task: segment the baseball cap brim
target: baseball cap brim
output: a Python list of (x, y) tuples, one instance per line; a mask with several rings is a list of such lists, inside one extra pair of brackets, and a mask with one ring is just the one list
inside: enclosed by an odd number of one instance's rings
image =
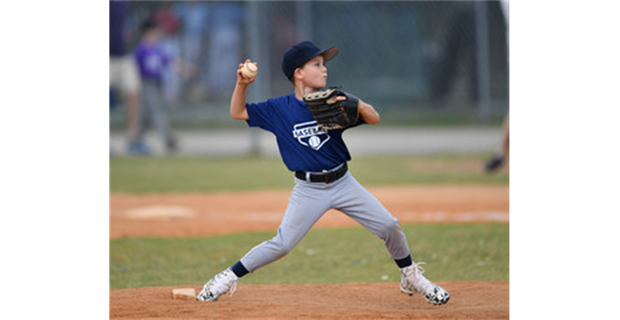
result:
[(330, 47), (319, 52), (315, 57), (320, 55), (323, 56), (323, 57), (325, 61), (326, 62), (332, 59), (339, 53), (339, 49), (336, 47)]

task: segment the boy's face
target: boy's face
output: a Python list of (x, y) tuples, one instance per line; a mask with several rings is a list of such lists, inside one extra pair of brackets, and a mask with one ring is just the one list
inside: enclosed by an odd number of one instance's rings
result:
[(327, 69), (324, 64), (324, 60), (323, 56), (317, 56), (306, 62), (303, 66), (298, 69), (297, 79), (304, 82), (303, 83), (307, 86), (311, 87), (315, 89), (319, 89), (326, 86), (327, 76)]
[(145, 33), (145, 41), (148, 43), (155, 43), (159, 41), (163, 36), (163, 31), (158, 27), (156, 27), (149, 30)]

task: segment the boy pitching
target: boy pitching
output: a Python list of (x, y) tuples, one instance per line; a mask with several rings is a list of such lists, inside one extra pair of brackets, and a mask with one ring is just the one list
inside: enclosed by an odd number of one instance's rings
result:
[[(246, 90), (255, 79), (243, 77), (241, 63), (237, 72), (237, 83), (231, 98), (230, 113), (232, 118), (246, 121), (250, 127), (258, 127), (271, 132), (276, 136), (281, 157), (288, 169), (295, 173), (295, 183), (285, 214), (275, 237), (256, 246), (231, 267), (223, 271), (207, 282), (197, 298), (201, 301), (216, 301), (222, 294), (235, 289), (239, 278), (281, 258), (289, 253), (328, 209), (336, 209), (347, 215), (383, 240), (388, 250), (401, 272), (400, 288), (402, 292), (411, 295), (418, 291), (430, 304), (441, 305), (449, 301), (449, 293), (423, 276), (423, 269), (412, 261), (406, 238), (397, 221), (365, 188), (360, 185), (347, 169), (347, 162), (352, 159), (342, 138), (344, 129), (326, 130), (320, 128), (302, 99), (305, 94), (312, 93), (326, 86), (327, 70), (325, 63), (335, 57), (340, 50), (335, 47), (321, 50), (311, 42), (303, 41), (287, 49), (282, 58), (282, 71), (295, 87), (292, 94), (274, 98), (258, 103), (246, 103)], [(379, 115), (371, 105), (359, 100), (359, 119), (352, 127), (362, 124), (376, 125), (380, 120)]]

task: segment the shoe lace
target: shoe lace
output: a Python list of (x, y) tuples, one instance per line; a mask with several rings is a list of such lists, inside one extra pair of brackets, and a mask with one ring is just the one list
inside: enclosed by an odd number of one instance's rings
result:
[(416, 275), (422, 275), (425, 271), (425, 269), (420, 265), (427, 264), (424, 262), (420, 262), (416, 263), (413, 263), (413, 269), (415, 273), (416, 271)]
[(415, 276), (422, 275), (425, 271), (423, 267), (420, 265), (427, 264), (424, 262), (420, 262), (418, 263), (414, 263), (409, 267), (403, 268), (402, 271), (405, 275), (413, 274)]
[(238, 281), (236, 280), (234, 280), (232, 284), (230, 295), (231, 298), (236, 290), (237, 285)]
[(216, 275), (214, 280), (213, 287), (214, 291), (218, 294), (222, 294), (229, 290), (231, 291), (231, 298), (236, 289), (237, 284), (238, 280), (234, 274), (228, 270)]
[(432, 286), (433, 286), (431, 282), (422, 275), (425, 271), (425, 270), (421, 265), (427, 264), (424, 262), (419, 262), (417, 263), (413, 263), (412, 266), (411, 270), (413, 274), (414, 281), (413, 282), (415, 288), (416, 286), (416, 290), (420, 292), (425, 292), (431, 290), (432, 290)]

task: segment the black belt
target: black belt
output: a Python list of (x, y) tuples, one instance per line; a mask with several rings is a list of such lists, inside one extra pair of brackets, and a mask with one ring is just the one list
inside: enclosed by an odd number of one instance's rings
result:
[[(302, 180), (306, 181), (315, 182), (321, 182), (328, 183), (333, 182), (341, 178), (348, 170), (346, 161), (341, 167), (336, 170), (330, 172), (320, 173), (308, 173), (305, 171), (295, 171), (295, 177)], [(307, 178), (308, 175), (308, 180)]]

